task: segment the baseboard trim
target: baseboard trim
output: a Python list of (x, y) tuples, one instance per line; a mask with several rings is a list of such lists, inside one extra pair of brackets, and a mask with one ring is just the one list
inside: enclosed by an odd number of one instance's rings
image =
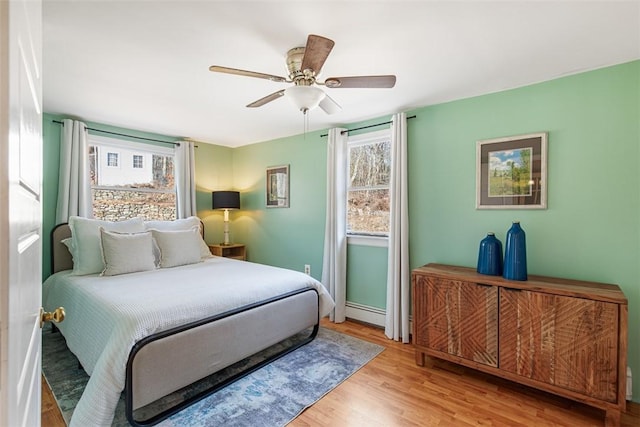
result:
[(381, 327), (385, 327), (385, 320), (386, 310), (351, 302), (346, 302), (346, 317), (363, 322)]
[[(358, 321), (385, 329), (385, 324), (386, 310), (351, 302), (346, 302), (346, 317)], [(412, 316), (409, 317), (409, 327), (411, 332), (413, 329), (412, 321), (413, 322)]]

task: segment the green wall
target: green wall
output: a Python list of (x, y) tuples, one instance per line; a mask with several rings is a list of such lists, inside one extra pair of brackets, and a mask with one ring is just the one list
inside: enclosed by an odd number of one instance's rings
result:
[[(491, 230), (503, 241), (512, 220), (519, 220), (526, 231), (529, 273), (619, 284), (629, 300), (629, 364), (635, 374), (634, 401), (640, 399), (640, 235), (640, 60), (516, 89), (408, 111), (418, 117), (408, 121), (410, 249), (410, 264), (412, 268), (431, 262), (475, 266), (479, 241)], [(313, 277), (321, 277), (326, 195), (326, 137), (319, 136), (326, 130), (232, 149), (199, 143), (196, 166), (198, 210), (207, 227), (207, 241), (211, 243), (222, 240), (222, 213), (210, 210), (210, 190), (233, 189), (241, 190), (241, 211), (232, 212), (231, 239), (247, 244), (249, 260), (303, 271), (304, 264), (311, 264)], [(475, 141), (540, 131), (548, 131), (548, 210), (475, 210)], [(384, 309), (386, 273), (386, 249), (349, 245), (347, 300)], [(57, 189), (57, 158), (59, 126), (46, 123), (53, 117), (45, 114), (44, 229), (49, 230), (55, 210), (55, 194), (51, 210), (51, 193)], [(291, 208), (265, 208), (265, 168), (289, 163)], [(388, 116), (362, 123), (348, 124), (347, 128), (388, 120)], [(45, 247), (45, 276), (49, 249)]]
[[(512, 220), (520, 220), (527, 234), (529, 270), (533, 273), (619, 283), (629, 298), (639, 301), (639, 195), (640, 191), (639, 158), (639, 97), (640, 61), (499, 93), (415, 110), (417, 117), (409, 125), (409, 163), (411, 251), (412, 266), (433, 261), (473, 266), (477, 253), (477, 244), (487, 231), (494, 231), (502, 241)], [(549, 134), (548, 171), (548, 210), (475, 210), (475, 140), (546, 130)]]
[(232, 148), (203, 143), (198, 143), (196, 149), (195, 170), (197, 214), (205, 225), (205, 241), (210, 244), (218, 243), (223, 241), (223, 212), (212, 210), (212, 191), (233, 189), (233, 181)]
[[(326, 137), (321, 137), (321, 132), (312, 132), (303, 135), (240, 147), (233, 150), (234, 187), (241, 192), (241, 210), (233, 213), (232, 240), (239, 241), (247, 244), (248, 258), (252, 261), (303, 271), (305, 263), (311, 265), (311, 275), (319, 279), (321, 275), (325, 217), (326, 189)], [(266, 167), (289, 164), (289, 173), (290, 185), (290, 208), (266, 208)]]
[(43, 265), (42, 270), (43, 280), (47, 278), (51, 273), (51, 244), (50, 233), (55, 225), (56, 206), (58, 190), (61, 125), (52, 122), (55, 120), (60, 120), (62, 118), (45, 113), (43, 116), (43, 175), (42, 198), (43, 220)]

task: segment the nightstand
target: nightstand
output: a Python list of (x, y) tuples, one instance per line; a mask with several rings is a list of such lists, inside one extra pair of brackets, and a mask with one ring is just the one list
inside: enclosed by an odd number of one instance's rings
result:
[(217, 244), (208, 246), (212, 254), (216, 256), (226, 257), (241, 260), (246, 260), (246, 248), (244, 244), (230, 244), (228, 245)]

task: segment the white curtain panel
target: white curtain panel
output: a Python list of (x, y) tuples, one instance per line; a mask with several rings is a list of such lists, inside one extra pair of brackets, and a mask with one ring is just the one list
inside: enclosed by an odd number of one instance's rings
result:
[(60, 162), (58, 192), (56, 212), (56, 224), (64, 223), (68, 221), (69, 216), (79, 216), (89, 218), (93, 217), (92, 199), (88, 166), (88, 132), (86, 125), (82, 122), (69, 119), (64, 119), (61, 132)]
[(175, 179), (177, 194), (177, 218), (180, 219), (196, 215), (196, 201), (195, 178), (195, 144), (191, 141), (181, 141), (175, 148)]
[(407, 144), (406, 113), (399, 113), (394, 115), (392, 120), (391, 153), (392, 172), (390, 179), (390, 222), (388, 251), (387, 301), (385, 323), (385, 333), (388, 338), (408, 344), (410, 336), (409, 323), (410, 299), (410, 278), (408, 240), (407, 156)]
[(334, 128), (329, 130), (327, 146), (327, 193), (325, 233), (322, 278), (322, 282), (336, 303), (334, 310), (330, 314), (330, 320), (337, 323), (345, 322), (346, 313), (346, 259), (347, 249), (346, 226), (347, 159), (347, 138), (346, 129)]

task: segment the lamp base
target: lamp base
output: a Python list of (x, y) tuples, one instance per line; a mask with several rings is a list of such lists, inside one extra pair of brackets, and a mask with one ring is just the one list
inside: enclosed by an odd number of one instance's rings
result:
[[(226, 246), (230, 245), (229, 232), (229, 223), (228, 218), (229, 217), (225, 216), (224, 227), (224, 240), (222, 244), (222, 245)], [(225, 215), (228, 215), (228, 210), (225, 210)]]
[(236, 243), (227, 242), (225, 243), (226, 242), (222, 242), (218, 244), (221, 246), (232, 246)]

